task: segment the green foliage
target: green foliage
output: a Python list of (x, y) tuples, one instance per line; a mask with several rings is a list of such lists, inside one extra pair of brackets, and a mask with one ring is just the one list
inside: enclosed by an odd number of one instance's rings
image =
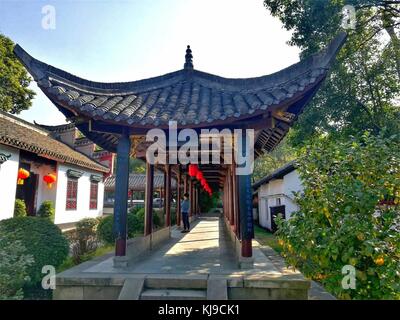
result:
[(18, 199), (15, 200), (14, 213), (14, 217), (23, 217), (27, 216), (26, 207), (24, 200)]
[(261, 179), (265, 176), (269, 174), (283, 166), (295, 158), (295, 151), (287, 142), (286, 137), (272, 152), (266, 153), (256, 159), (254, 163), (254, 170), (252, 176), (253, 182), (256, 182)]
[(75, 263), (80, 263), (83, 256), (97, 249), (98, 244), (97, 235), (97, 227), (99, 223), (99, 220), (94, 218), (84, 218), (76, 223), (76, 230), (73, 231), (69, 237), (72, 248), (72, 255)]
[(145, 172), (145, 164), (142, 160), (134, 158), (130, 158), (129, 163), (129, 172), (131, 173), (144, 174)]
[[(143, 235), (144, 229), (144, 225), (145, 209), (136, 207), (131, 209), (127, 216), (127, 226), (128, 238), (132, 238), (139, 234)], [(114, 244), (115, 238), (113, 231), (113, 216), (111, 215), (100, 219), (97, 230), (98, 239), (106, 244)], [(161, 219), (154, 209), (153, 211), (153, 226), (156, 227), (161, 226)]]
[(211, 197), (209, 196), (210, 195), (202, 190), (200, 192), (199, 202), (200, 206), (200, 211), (204, 213), (210, 212), (211, 209), (216, 208), (220, 199), (220, 193), (218, 192), (213, 192)]
[[(140, 232), (144, 230), (145, 209), (146, 208), (138, 208), (140, 209), (136, 210), (136, 214), (138, 221), (137, 233), (138, 232)], [(159, 215), (157, 215), (157, 213), (153, 208), (153, 227), (156, 228), (161, 226), (162, 222)], [(171, 210), (171, 221), (173, 218), (172, 219), (173, 211), (174, 210)]]
[[(300, 208), (288, 221), (278, 220), (279, 229), (277, 234), (284, 249), (284, 255), (288, 263), (298, 268), (306, 275), (322, 282), (325, 288), (340, 298), (347, 299), (400, 299), (400, 162), (400, 143), (398, 137), (383, 138), (366, 134), (359, 138), (352, 138), (345, 141), (340, 141), (329, 137), (321, 138), (302, 150), (302, 155), (298, 160), (298, 168), (304, 187), (304, 194), (295, 196)], [(343, 277), (341, 270), (344, 265), (353, 265), (356, 270), (356, 290), (346, 290), (341, 287)]]
[(37, 212), (37, 216), (42, 218), (46, 218), (50, 220), (52, 222), (54, 222), (55, 216), (55, 209), (52, 201), (48, 200), (45, 201), (44, 200)]
[(51, 265), (57, 268), (65, 260), (68, 255), (69, 249), (69, 245), (67, 240), (62, 234), (59, 228), (46, 219), (42, 219), (34, 217), (17, 217), (0, 221), (0, 234), (5, 236), (7, 241), (11, 243), (19, 243), (26, 248), (26, 252), (33, 256), (34, 262), (27, 270), (32, 285), (40, 284), (43, 274), (41, 273), (43, 265)]
[(36, 93), (28, 88), (31, 80), (22, 64), (17, 59), (13, 52), (14, 44), (10, 39), (1, 34), (0, 35), (0, 110), (8, 112), (17, 113), (27, 109), (31, 106), (31, 101)]
[(379, 134), (383, 127), (388, 127), (390, 132), (398, 132), (400, 128), (400, 111), (399, 107), (400, 83), (400, 46), (399, 33), (400, 5), (389, 1), (351, 0), (302, 1), (292, 0), (264, 0), (264, 4), (274, 16), (279, 18), (286, 29), (292, 31), (291, 44), (300, 46), (303, 58), (316, 52), (328, 43), (341, 29), (342, 8), (345, 4), (354, 5), (356, 9), (356, 29), (348, 30), (349, 38), (337, 57), (337, 63), (333, 65), (331, 72), (321, 88), (295, 124), (289, 143), (294, 146), (305, 145), (314, 137), (325, 133), (351, 136), (369, 129), (374, 134)]
[(34, 262), (32, 255), (28, 254), (26, 248), (22, 245), (21, 241), (11, 241), (12, 237), (10, 235), (1, 233), (0, 236), (0, 300), (8, 300), (23, 299), (23, 287), (25, 283), (29, 281), (29, 278), (27, 270)]

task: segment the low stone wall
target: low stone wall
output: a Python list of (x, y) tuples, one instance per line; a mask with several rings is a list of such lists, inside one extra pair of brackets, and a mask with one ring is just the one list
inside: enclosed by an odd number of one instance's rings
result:
[(248, 269), (253, 267), (253, 265), (254, 259), (252, 258), (243, 257), (241, 253), (241, 242), (237, 237), (231, 226), (229, 221), (224, 217), (223, 216), (222, 221), (223, 221), (225, 230), (233, 244), (235, 251), (236, 257), (238, 264), (241, 269)]
[(161, 244), (170, 239), (171, 234), (170, 231), (170, 227), (166, 227), (153, 232), (152, 234), (145, 236), (137, 237), (128, 240), (127, 245), (126, 257), (114, 257), (114, 267), (116, 268), (127, 267), (131, 263), (133, 263), (138, 260), (141, 256), (145, 254), (149, 251), (157, 248)]

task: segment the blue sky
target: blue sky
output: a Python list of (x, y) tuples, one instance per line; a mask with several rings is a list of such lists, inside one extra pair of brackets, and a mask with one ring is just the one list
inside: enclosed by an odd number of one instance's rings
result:
[[(160, 75), (183, 68), (186, 45), (190, 44), (193, 51), (195, 69), (228, 77), (247, 77), (268, 74), (286, 67), (298, 61), (299, 49), (286, 44), (291, 34), (283, 29), (279, 20), (273, 18), (263, 6), (263, 0), (86, 0), (82, 1), (0, 0), (0, 32), (9, 37), (36, 58), (86, 79), (106, 82), (129, 81)], [(19, 114), (25, 120), (48, 124), (65, 123), (65, 118), (33, 83), (31, 88), (37, 92), (32, 108)], [(55, 29), (43, 29), (42, 24), (43, 17), (42, 8), (47, 5), (52, 5), (55, 10)]]

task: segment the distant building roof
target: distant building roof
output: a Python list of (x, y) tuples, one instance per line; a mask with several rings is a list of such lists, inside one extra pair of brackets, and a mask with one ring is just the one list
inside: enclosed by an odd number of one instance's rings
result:
[(0, 144), (11, 146), (16, 148), (34, 153), (56, 161), (63, 162), (98, 171), (107, 173), (110, 169), (85, 155), (73, 149), (69, 146), (51, 137), (50, 132), (36, 125), (35, 125), (11, 115), (0, 111)]
[[(146, 182), (146, 175), (144, 174), (130, 174), (129, 177), (129, 189), (135, 191), (143, 191), (145, 190)], [(164, 188), (164, 175), (162, 174), (154, 174), (154, 190), (160, 189)], [(113, 175), (108, 177), (105, 181), (105, 190), (112, 191), (115, 189), (115, 175)], [(173, 178), (171, 181), (171, 185), (172, 189), (176, 189), (176, 182)]]
[(254, 190), (257, 190), (260, 186), (269, 182), (272, 180), (276, 179), (280, 179), (282, 178), (289, 173), (295, 170), (296, 166), (294, 161), (292, 161), (274, 171), (270, 174), (264, 177), (255, 183), (252, 186)]

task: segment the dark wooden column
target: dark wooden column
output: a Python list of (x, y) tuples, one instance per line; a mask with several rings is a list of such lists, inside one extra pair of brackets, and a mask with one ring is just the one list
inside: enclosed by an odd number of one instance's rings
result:
[(169, 164), (165, 165), (165, 176), (166, 180), (165, 191), (165, 226), (169, 227), (170, 225), (171, 227), (171, 214), (170, 216), (171, 210), (171, 166), (172, 165)]
[(232, 193), (233, 197), (232, 197), (234, 217), (234, 232), (239, 239), (240, 235), (239, 214), (238, 190), (237, 180), (236, 169), (236, 165), (237, 164), (233, 163), (232, 168)]
[(182, 199), (181, 190), (181, 165), (178, 164), (177, 169), (177, 178), (176, 180), (177, 186), (176, 209), (176, 222), (177, 226), (180, 226), (181, 222), (181, 197)]
[(228, 180), (229, 188), (228, 190), (229, 194), (228, 194), (230, 205), (230, 212), (229, 210), (230, 218), (230, 225), (233, 227), (235, 223), (234, 206), (234, 201), (233, 178), (233, 171), (232, 166), (234, 165), (231, 165), (228, 176)]
[(193, 183), (191, 178), (189, 176), (188, 181), (188, 186), (189, 200), (190, 204), (189, 211), (189, 216), (192, 216), (193, 214), (193, 206), (194, 208), (193, 201), (194, 199), (193, 194)]
[(153, 222), (153, 204), (154, 182), (154, 165), (150, 164), (151, 163), (146, 162), (146, 178), (145, 201), (145, 220), (144, 235), (146, 236), (151, 234), (152, 233), (153, 225), (152, 220)]
[[(243, 257), (252, 257), (252, 239), (254, 236), (253, 218), (252, 205), (252, 198), (251, 175), (249, 174), (246, 175), (242, 174), (237, 176), (239, 193), (239, 201), (240, 223), (241, 245), (241, 252)], [(246, 150), (246, 137), (245, 130), (243, 130), (242, 139), (242, 151)]]
[(115, 245), (115, 256), (126, 256), (127, 222), (127, 210), (129, 174), (130, 137), (127, 132), (120, 136), (117, 147), (117, 161), (116, 174), (115, 193), (114, 216), (114, 232), (116, 240)]
[(184, 193), (188, 193), (188, 175), (186, 174), (184, 174), (184, 182), (183, 180), (184, 186)]
[(167, 181), (166, 174), (164, 171), (163, 180), (163, 193), (162, 197), (163, 211), (163, 215), (165, 219), (166, 211), (166, 187)]

